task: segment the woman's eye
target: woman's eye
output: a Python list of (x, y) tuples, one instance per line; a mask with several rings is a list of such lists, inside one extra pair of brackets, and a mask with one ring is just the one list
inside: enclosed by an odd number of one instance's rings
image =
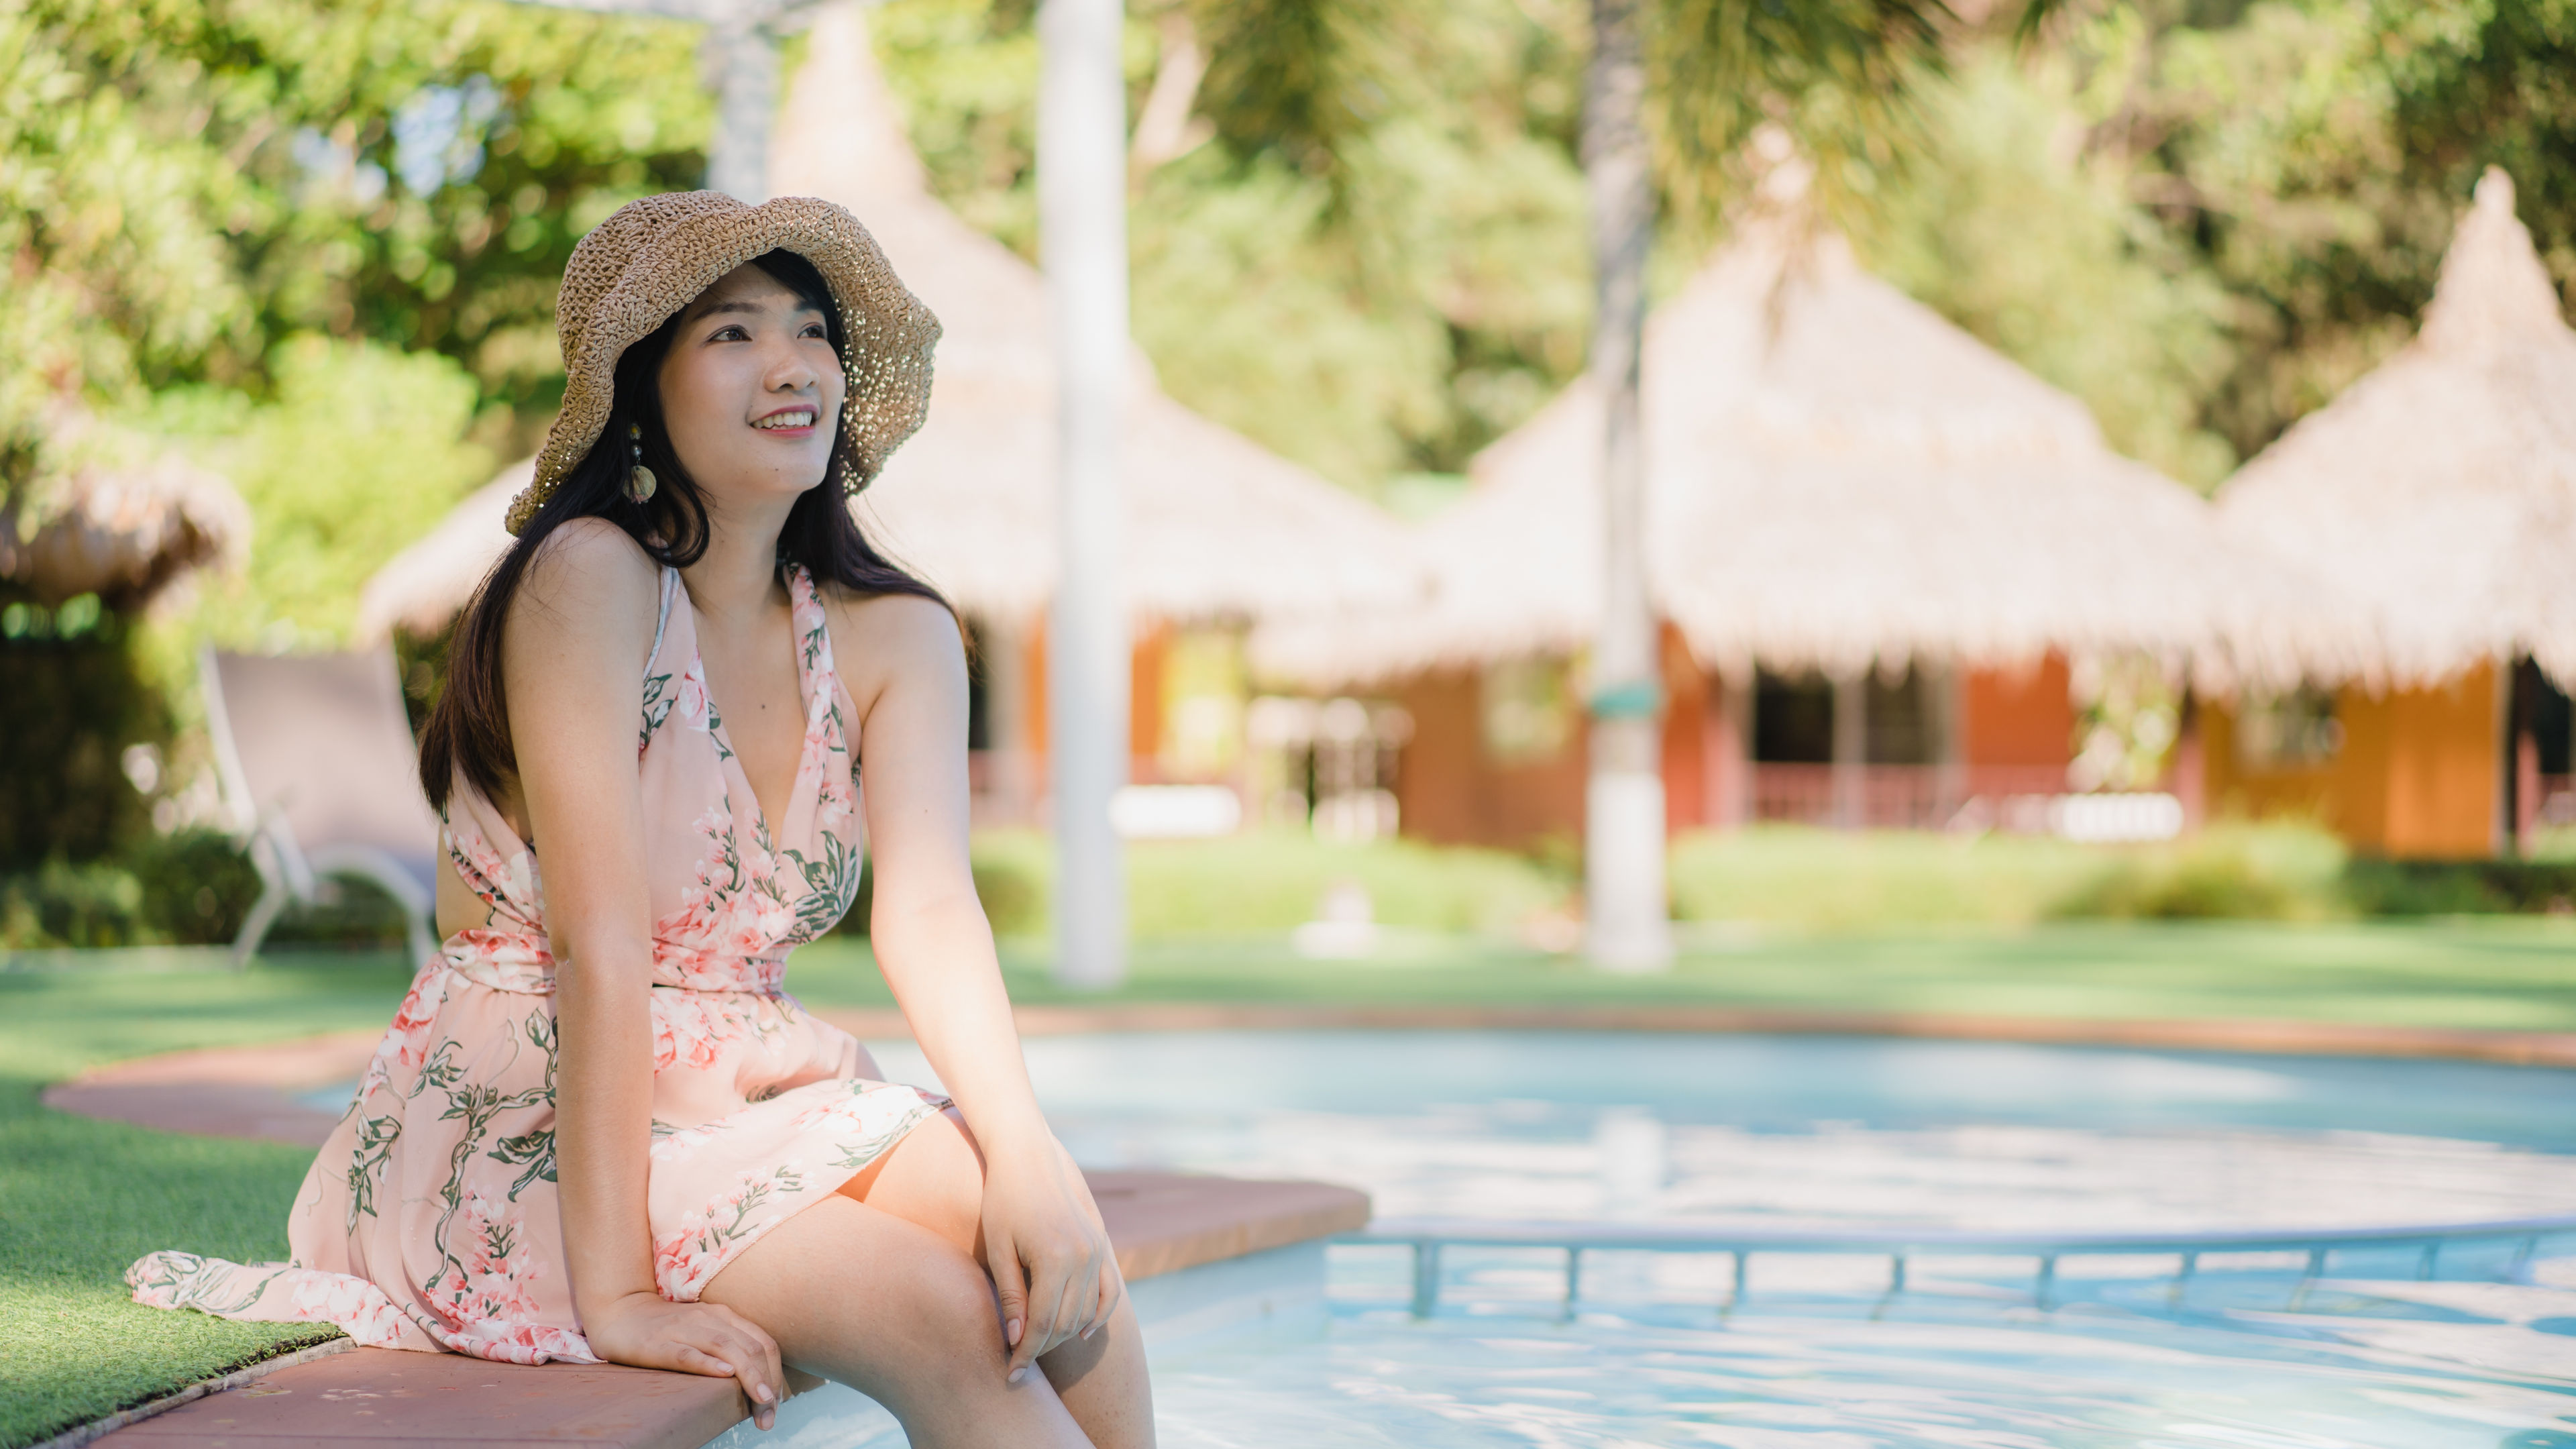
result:
[(729, 324), (710, 337), (709, 341), (730, 340), (748, 340), (748, 334), (741, 326)]
[(828, 335), (823, 323), (814, 323), (807, 326), (802, 335), (807, 338), (828, 340)]

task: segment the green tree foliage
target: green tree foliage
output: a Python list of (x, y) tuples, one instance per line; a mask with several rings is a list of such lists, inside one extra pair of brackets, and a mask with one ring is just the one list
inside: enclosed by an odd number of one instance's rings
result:
[[(0, 704), (0, 740), (17, 740), (0, 775), (0, 867), (121, 851), (141, 832), (145, 804), (117, 767), (124, 746), (165, 740), (169, 715), (194, 716), (194, 644), (319, 648), (343, 641), (361, 581), (541, 426), (561, 392), (550, 310), (562, 268), (580, 234), (632, 196), (696, 183), (711, 117), (692, 28), (481, 0), (0, 0), (0, 527), (40, 527), (75, 464), (136, 457), (174, 440), (233, 479), (254, 510), (247, 574), (199, 581), (194, 612), (147, 625), (111, 617), (78, 635), (13, 624), (5, 641), (13, 690)], [(202, 742), (181, 741), (168, 776), (184, 788), (203, 766)], [(66, 413), (98, 418), (74, 444)]]
[(694, 183), (711, 116), (687, 26), (603, 18), (479, 0), (0, 0), (0, 250), (11, 262), (0, 278), (0, 479), (15, 495), (48, 476), (46, 410), (70, 401), (121, 416), (150, 388), (202, 382), (264, 395), (273, 390), (276, 348), (307, 330), (450, 356), (514, 413), (541, 417), (561, 388), (550, 323), (553, 290), (574, 240), (616, 205), (635, 195)]
[(2384, 31), (2367, 3), (2286, 1), (2192, 15), (2175, 5), (2123, 5), (2072, 33), (2062, 52), (2085, 75), (2076, 110), (2087, 158), (2128, 180), (2129, 193), (2212, 273), (2229, 295), (2231, 366), (2202, 393), (2204, 424), (2248, 457), (2303, 413), (2322, 405), (2411, 334), (2460, 202), (2407, 182), (2388, 122), (2394, 87), (2379, 54)]
[(2388, 76), (2395, 149), (2410, 180), (2448, 196), (2464, 196), (2486, 165), (2500, 165), (2516, 177), (2520, 212), (2541, 240), (2553, 271), (2562, 280), (2576, 275), (2576, 80), (2576, 4), (2566, 0), (2375, 0), (2374, 14), (2384, 33), (2378, 60)]
[(1922, 136), (1916, 96), (1923, 81), (1942, 67), (1941, 37), (1954, 14), (1944, 0), (1814, 0), (1796, 5), (1770, 0), (1659, 0), (1645, 6), (1660, 184), (1685, 237), (1705, 233), (1740, 186), (1746, 139), (1765, 122), (1785, 125), (1815, 165), (1821, 198), (1837, 208), (1874, 190)]
[[(1130, 218), (1135, 331), (1175, 398), (1348, 485), (1371, 492), (1397, 472), (1454, 470), (1472, 450), (1521, 420), (1578, 369), (1590, 305), (1580, 176), (1570, 150), (1580, 85), (1581, 8), (1561, 3), (1464, 0), (1272, 16), (1264, 6), (1132, 6), (1128, 69), (1136, 108), (1184, 37), (1211, 57), (1193, 106), (1214, 139), (1163, 165), (1140, 169)], [(1028, 7), (1004, 0), (897, 0), (871, 16), (877, 46), (937, 192), (965, 218), (1035, 256), (1033, 109), (1039, 61)], [(1302, 102), (1260, 79), (1283, 64), (1328, 74), (1337, 88), (1328, 104)]]
[(2100, 158), (2075, 155), (2064, 142), (2073, 129), (2075, 104), (2064, 64), (2018, 58), (1995, 44), (1963, 54), (1947, 79), (1923, 84), (1923, 129), (1934, 150), (1844, 211), (1861, 253), (1877, 273), (1949, 316), (2043, 378), (2087, 402), (2113, 446), (2203, 490), (2217, 485), (2237, 461), (2232, 446), (2204, 423), (2204, 404), (2234, 363), (2230, 300), (2201, 256), (2127, 196), (2127, 172)]
[(328, 648), (344, 641), (353, 604), (367, 578), (399, 550), (428, 532), (463, 495), (490, 475), (497, 461), (487, 450), (464, 440), (479, 396), (475, 380), (448, 357), (307, 333), (280, 343), (271, 356), (272, 398), (255, 406), (240, 393), (201, 387), (166, 394), (154, 420), (158, 431), (189, 439), (193, 451), (232, 480), (252, 509), (254, 532), (247, 569), (239, 576), (205, 581), (196, 615), (199, 631), (235, 646), (269, 649)]
[(1953, 83), (1925, 85), (1920, 154), (1839, 210), (1881, 272), (2091, 405), (2115, 445), (2203, 488), (2342, 390), (2412, 334), (2477, 174), (2496, 163), (2516, 176), (2522, 214), (2561, 283), (2576, 275), (2576, 70), (2576, 3), (2542, 0), (2117, 0), (2061, 6), (2031, 44), (2011, 44), (2000, 17), (1948, 38)]
[(2228, 366), (2201, 389), (2201, 425), (2247, 457), (2377, 363), (2412, 333), (2477, 174), (2491, 162), (2515, 173), (2523, 217), (2562, 284), (2576, 267), (2576, 95), (2566, 84), (2576, 52), (2576, 4), (2547, 0), (2126, 0), (2074, 17), (2047, 49), (2079, 75), (2071, 111), (2085, 162), (2126, 180), (2128, 195), (2225, 290)]

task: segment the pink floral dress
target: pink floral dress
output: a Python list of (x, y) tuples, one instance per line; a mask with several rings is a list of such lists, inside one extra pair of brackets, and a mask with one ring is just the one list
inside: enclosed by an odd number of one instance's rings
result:
[[(862, 844), (849, 699), (834, 669), (825, 614), (811, 579), (791, 567), (788, 578), (807, 726), (785, 820), (765, 820), (711, 701), (679, 575), (666, 569), (638, 736), (654, 951), (651, 1004), (655, 1049), (649, 1212), (658, 1287), (670, 1300), (695, 1301), (711, 1278), (768, 1230), (838, 1189), (946, 1103), (910, 1087), (862, 1078), (856, 1040), (813, 1017), (780, 988), (787, 953), (837, 923), (858, 890)], [(242, 1265), (166, 1250), (141, 1259), (126, 1272), (137, 1302), (249, 1320), (336, 1323), (364, 1345), (454, 1351), (515, 1363), (598, 1362), (583, 1338), (563, 1261), (555, 1163), (553, 976), (535, 853), (460, 774), (445, 814), (445, 844), (460, 876), (490, 910), (485, 925), (456, 932), (418, 976), (292, 1206), (289, 1263)]]

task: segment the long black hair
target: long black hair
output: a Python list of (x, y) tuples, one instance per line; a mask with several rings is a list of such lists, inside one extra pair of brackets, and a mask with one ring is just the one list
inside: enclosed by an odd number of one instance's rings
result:
[[(425, 725), (420, 742), (420, 783), (433, 806), (443, 812), (457, 771), (492, 799), (517, 772), (500, 669), (503, 627), (530, 565), (551, 533), (576, 518), (599, 517), (618, 525), (660, 564), (683, 569), (702, 557), (709, 540), (709, 522), (703, 491), (682, 465), (668, 437), (658, 383), (659, 368), (678, 332), (683, 306), (651, 334), (625, 349), (614, 371), (614, 408), (597, 442), (565, 475), (482, 582), (453, 629), (446, 683)], [(947, 604), (934, 589), (881, 554), (862, 533), (838, 483), (856, 465), (847, 432), (836, 424), (824, 478), (795, 499), (776, 543), (779, 569), (801, 565), (818, 584), (831, 583), (861, 597), (905, 593)], [(840, 310), (817, 268), (798, 253), (774, 249), (752, 263), (826, 318), (829, 343), (846, 368), (848, 356)], [(644, 464), (656, 475), (658, 486), (651, 500), (639, 505), (627, 493), (630, 425), (639, 431)]]

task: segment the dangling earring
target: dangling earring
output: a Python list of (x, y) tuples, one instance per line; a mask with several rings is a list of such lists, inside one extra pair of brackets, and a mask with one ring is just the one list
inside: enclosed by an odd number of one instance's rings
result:
[(657, 486), (657, 479), (651, 470), (643, 464), (640, 442), (640, 426), (630, 423), (628, 430), (630, 442), (631, 467), (625, 491), (630, 500), (639, 505), (646, 503), (654, 496)]

